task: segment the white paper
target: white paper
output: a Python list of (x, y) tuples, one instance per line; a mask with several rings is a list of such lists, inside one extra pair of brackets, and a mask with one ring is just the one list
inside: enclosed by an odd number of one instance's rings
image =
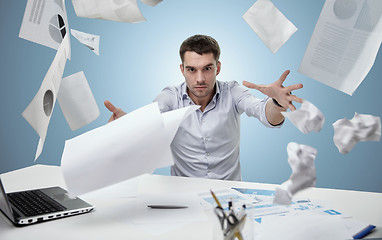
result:
[(246, 22), (256, 33), (259, 37), (264, 43), (272, 52), (272, 53), (276, 53), (279, 49), (297, 30), (297, 29), (275, 6), (270, 0), (257, 0), (247, 11), (242, 17)]
[(91, 50), (97, 55), (99, 55), (99, 44), (100, 36), (82, 32), (72, 29), (71, 30), (71, 34), (81, 43), (87, 47)]
[[(228, 209), (228, 202), (232, 202), (233, 203), (233, 207), (241, 208), (243, 203), (248, 205), (254, 203), (253, 198), (249, 197), (248, 197), (237, 191), (232, 189), (213, 189), (213, 191), (215, 195), (224, 209)], [(205, 210), (206, 209), (211, 209), (216, 208), (217, 204), (210, 191), (206, 192), (204, 192), (198, 193), (200, 199), (202, 200), (201, 203)]]
[(42, 151), (50, 120), (54, 107), (57, 96), (60, 86), (61, 80), (70, 50), (69, 39), (67, 34), (58, 49), (55, 57), (43, 80), (39, 90), (31, 102), (22, 114), (22, 115), (34, 129), (40, 137), (35, 157), (35, 161), (38, 158)]
[(142, 0), (140, 1), (150, 6), (155, 6), (161, 2), (163, 1), (161, 0)]
[[(156, 168), (171, 165), (173, 162), (170, 146), (172, 140), (169, 136), (165, 128), (164, 119), (160, 113), (157, 103), (152, 103), (103, 126), (66, 141), (61, 161), (64, 177), (68, 190), (71, 195), (76, 196), (132, 178), (145, 173), (152, 173)], [(175, 111), (179, 113), (178, 118), (183, 118), (187, 115), (196, 110), (199, 106), (187, 107), (187, 110), (181, 109)], [(177, 129), (180, 125), (174, 125), (171, 127)]]
[(315, 158), (317, 153), (316, 149), (307, 145), (298, 144), (294, 142), (290, 142), (287, 147), (288, 157), (288, 161), (292, 169), (292, 173), (289, 179), (276, 188), (276, 193), (274, 199), (274, 203), (280, 204), (284, 205), (291, 204), (292, 196), (297, 192), (303, 189), (308, 187), (315, 186), (316, 180), (316, 169), (314, 163)]
[(100, 113), (99, 109), (89, 85), (83, 72), (82, 71), (62, 79), (60, 89), (57, 98), (63, 113), (72, 131), (76, 130), (92, 122), (98, 117)]
[(77, 16), (79, 17), (92, 18), (103, 19), (107, 20), (124, 22), (137, 23), (142, 22), (146, 20), (141, 13), (138, 7), (136, 0), (117, 0), (119, 1), (111, 0), (72, 0), (73, 6)]
[[(28, 40), (57, 50), (59, 46), (69, 29), (68, 22), (64, 0), (56, 0), (52, 1), (42, 0), (28, 0), (26, 6), (25, 12), (19, 34), (19, 37)], [(70, 51), (68, 57), (70, 58)]]
[(309, 213), (311, 214), (306, 214), (280, 217), (265, 219), (263, 223), (254, 229), (257, 233), (254, 239), (261, 240), (271, 240), (275, 239), (296, 240), (304, 240), (308, 239), (312, 240), (331, 239), (349, 239), (349, 234), (341, 218), (337, 216), (328, 216)]
[(285, 112), (281, 112), (282, 115), (290, 120), (299, 130), (305, 134), (309, 133), (313, 131), (319, 132), (322, 128), (325, 119), (323, 114), (322, 113), (318, 108), (308, 101), (307, 100), (303, 100), (300, 109), (294, 110), (296, 111)]
[[(341, 213), (329, 207), (321, 202), (313, 202), (308, 199), (298, 199), (293, 201), (290, 205), (285, 205), (273, 204), (272, 200), (266, 200), (259, 203), (254, 204), (253, 209), (253, 219), (257, 225), (262, 223), (266, 220), (273, 219), (279, 217), (286, 216), (290, 216), (314, 213), (312, 214), (328, 215), (332, 216), (335, 215), (340, 216), (345, 219), (350, 217), (352, 217)], [(262, 196), (256, 195), (257, 198)]]
[(382, 1), (378, 0), (359, 0), (355, 1), (333, 0), (326, 0), (301, 64), (298, 71), (307, 76), (347, 94), (352, 95), (357, 88), (366, 76), (373, 65), (382, 39)]
[(356, 144), (360, 141), (380, 141), (381, 135), (381, 124), (380, 117), (370, 115), (362, 114), (355, 113), (353, 119), (349, 120), (345, 118), (337, 120), (333, 125), (334, 131), (334, 135), (333, 140), (340, 153), (345, 154), (351, 151)]

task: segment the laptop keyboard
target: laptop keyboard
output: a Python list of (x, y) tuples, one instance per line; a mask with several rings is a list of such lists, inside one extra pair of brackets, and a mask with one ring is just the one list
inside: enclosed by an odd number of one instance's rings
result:
[(25, 215), (29, 217), (29, 216), (33, 216), (61, 211), (66, 210), (66, 208), (48, 196), (40, 190), (31, 190), (27, 191), (12, 193), (8, 193), (7, 195), (11, 203)]

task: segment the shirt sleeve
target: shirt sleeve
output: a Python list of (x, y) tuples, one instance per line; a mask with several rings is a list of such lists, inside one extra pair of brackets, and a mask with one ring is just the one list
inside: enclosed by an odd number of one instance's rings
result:
[(157, 102), (161, 113), (167, 112), (175, 109), (176, 108), (175, 105), (177, 101), (177, 97), (176, 90), (174, 87), (166, 87), (161, 91), (154, 100), (154, 102)]
[(258, 98), (251, 94), (249, 90), (240, 85), (235, 81), (231, 88), (231, 92), (233, 99), (234, 103), (239, 114), (241, 114), (245, 112), (247, 116), (252, 117), (259, 119), (261, 123), (267, 127), (274, 128), (281, 127), (282, 124), (277, 125), (273, 125), (269, 123), (266, 117), (265, 110), (266, 105), (268, 101), (273, 100), (267, 96), (262, 99)]

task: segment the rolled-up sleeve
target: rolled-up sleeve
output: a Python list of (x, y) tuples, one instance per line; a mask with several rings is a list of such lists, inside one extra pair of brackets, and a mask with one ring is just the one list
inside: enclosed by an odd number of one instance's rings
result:
[(232, 98), (235, 103), (236, 108), (239, 114), (241, 114), (245, 112), (247, 116), (252, 117), (259, 119), (261, 123), (265, 126), (270, 128), (274, 128), (281, 127), (283, 124), (277, 125), (273, 125), (269, 123), (266, 117), (266, 105), (268, 101), (273, 100), (267, 96), (262, 99), (258, 98), (251, 94), (249, 90), (240, 85), (236, 82), (233, 82), (231, 89)]

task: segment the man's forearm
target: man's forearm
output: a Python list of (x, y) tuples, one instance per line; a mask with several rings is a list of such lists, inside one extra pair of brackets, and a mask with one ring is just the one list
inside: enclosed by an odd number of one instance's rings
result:
[(278, 106), (274, 103), (272, 99), (269, 99), (266, 104), (266, 112), (265, 110), (266, 117), (268, 121), (271, 125), (277, 125), (281, 124), (284, 120), (285, 119), (283, 115), (281, 113), (282, 111), (286, 111), (286, 108)]

